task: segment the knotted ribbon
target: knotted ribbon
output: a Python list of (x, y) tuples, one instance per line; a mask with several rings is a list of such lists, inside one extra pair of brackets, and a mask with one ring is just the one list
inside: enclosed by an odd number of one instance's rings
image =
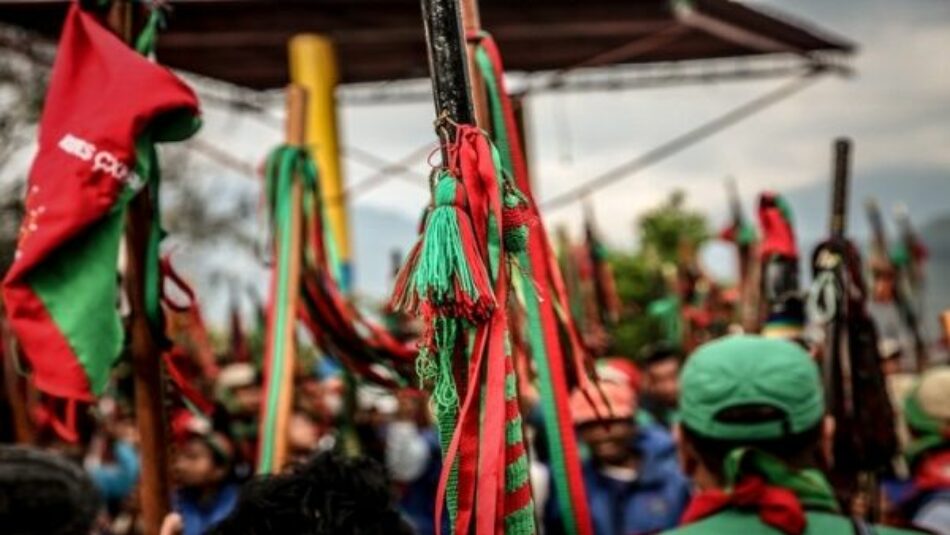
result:
[(762, 477), (751, 475), (745, 477), (729, 492), (719, 489), (713, 489), (701, 492), (695, 496), (683, 514), (682, 522), (688, 524), (710, 516), (724, 509), (731, 507), (753, 509), (757, 511), (760, 519), (765, 523), (789, 535), (799, 535), (804, 532), (806, 520), (802, 506), (794, 492), (778, 486), (768, 485)]
[(693, 499), (682, 516), (681, 523), (687, 524), (695, 522), (729, 508), (750, 509), (756, 511), (762, 522), (788, 535), (802, 535), (807, 525), (806, 508), (836, 512), (838, 508), (832, 489), (821, 473), (813, 469), (795, 470), (777, 458), (753, 448), (738, 448), (729, 453), (724, 462), (725, 487), (700, 492)]

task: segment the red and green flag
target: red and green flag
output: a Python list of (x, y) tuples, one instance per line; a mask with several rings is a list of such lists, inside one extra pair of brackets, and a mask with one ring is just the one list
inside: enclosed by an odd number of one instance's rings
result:
[(765, 191), (760, 197), (758, 214), (762, 237), (759, 249), (761, 276), (761, 290), (764, 301), (765, 316), (761, 331), (762, 336), (794, 339), (800, 337), (805, 323), (805, 311), (800, 289), (799, 278), (798, 251), (793, 224), (794, 220), (791, 207), (785, 198), (775, 192)]
[[(39, 129), (39, 148), (28, 177), (25, 211), (13, 264), (3, 282), (3, 295), (9, 320), (32, 370), (36, 388), (47, 394), (74, 402), (91, 400), (104, 389), (111, 369), (123, 346), (123, 330), (118, 311), (117, 263), (127, 204), (142, 187), (157, 184), (158, 174), (154, 142), (182, 140), (197, 130), (198, 101), (192, 90), (168, 70), (152, 62), (117, 38), (93, 15), (71, 3), (53, 68)], [(157, 283), (157, 253), (151, 279)], [(148, 37), (154, 37), (154, 26), (150, 24)]]
[(797, 260), (798, 254), (793, 223), (794, 219), (791, 207), (785, 198), (773, 192), (767, 191), (761, 194), (759, 209), (759, 219), (763, 238), (760, 246), (759, 253), (763, 260), (767, 260), (770, 256), (777, 256)]

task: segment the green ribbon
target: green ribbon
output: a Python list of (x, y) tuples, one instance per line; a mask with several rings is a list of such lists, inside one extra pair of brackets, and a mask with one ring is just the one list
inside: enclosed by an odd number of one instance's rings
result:
[(683, 328), (681, 316), (681, 307), (679, 299), (677, 296), (671, 294), (653, 301), (647, 306), (647, 315), (658, 321), (661, 327), (665, 340), (674, 347), (678, 347), (682, 345), (683, 341)]
[[(161, 223), (160, 189), (161, 175), (155, 143), (181, 141), (190, 137), (201, 127), (200, 118), (181, 110), (175, 110), (157, 118), (149, 126), (136, 140), (136, 151), (135, 174), (131, 176), (129, 185), (120, 196), (124, 212), (129, 202), (143, 187), (150, 193), (152, 221), (148, 231), (143, 276), (145, 313), (154, 335), (160, 339), (164, 336), (163, 317), (160, 301), (161, 289), (161, 276), (159, 264), (160, 244), (166, 233)], [(153, 7), (142, 31), (136, 40), (135, 51), (142, 55), (148, 57), (154, 54), (159, 29), (164, 26), (164, 16), (160, 7)]]
[(290, 291), (290, 274), (293, 186), (294, 180), (302, 180), (304, 212), (311, 210), (317, 182), (317, 169), (306, 147), (281, 145), (269, 155), (266, 165), (265, 193), (267, 197), (271, 226), (275, 235), (274, 241), (277, 251), (277, 261), (274, 267), (277, 274), (277, 287), (273, 302), (275, 309), (271, 335), (267, 342), (272, 344), (270, 353), (272, 360), (269, 364), (265, 405), (264, 422), (258, 468), (258, 473), (264, 474), (271, 473), (274, 469), (275, 440), (279, 431), (277, 427), (278, 404), (285, 366), (287, 344), (293, 342), (282, 335), (286, 330), (288, 323), (296, 320), (289, 309)]
[(148, 57), (154, 54), (157, 43), (157, 36), (159, 29), (163, 28), (165, 24), (164, 14), (161, 8), (154, 6), (150, 8), (149, 17), (135, 43), (135, 50), (144, 56)]
[(768, 483), (787, 489), (795, 493), (805, 509), (820, 510), (838, 513), (839, 507), (832, 488), (821, 471), (814, 469), (795, 470), (780, 459), (758, 449), (749, 447), (740, 447), (731, 451), (724, 461), (723, 471), (726, 491), (730, 493), (745, 475), (754, 474), (762, 476)]
[[(540, 304), (534, 284), (532, 264), (527, 250), (522, 250), (518, 255), (519, 270), (513, 270), (513, 286), (520, 291), (525, 308), (527, 324), (527, 338), (538, 375), (542, 415), (548, 435), (548, 448), (555, 493), (567, 534), (573, 535), (577, 533), (576, 521), (570, 497), (570, 490), (564, 458), (563, 440), (558, 431), (558, 408), (555, 403), (552, 381), (540, 312)], [(513, 159), (501, 98), (501, 92), (491, 59), (484, 47), (478, 46), (475, 54), (476, 62), (486, 87), (493, 126), (493, 141), (498, 150), (492, 149), (496, 168), (508, 177), (512, 177)]]

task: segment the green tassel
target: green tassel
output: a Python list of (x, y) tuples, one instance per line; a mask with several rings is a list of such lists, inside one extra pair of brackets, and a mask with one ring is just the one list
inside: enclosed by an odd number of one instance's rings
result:
[(484, 262), (478, 252), (472, 225), (468, 215), (458, 203), (457, 190), (460, 186), (458, 180), (447, 172), (443, 172), (436, 185), (434, 193), (434, 206), (427, 219), (420, 252), (406, 289), (408, 296), (396, 296), (394, 302), (402, 308), (418, 309), (419, 304), (428, 302), (438, 314), (480, 319), (488, 316), (495, 307), (494, 297)]

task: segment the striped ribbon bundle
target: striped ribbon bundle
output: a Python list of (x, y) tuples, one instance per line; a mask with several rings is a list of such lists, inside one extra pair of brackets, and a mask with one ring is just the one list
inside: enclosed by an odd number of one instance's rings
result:
[(443, 509), (447, 506), (453, 534), (467, 535), (471, 530), (480, 535), (496, 534), (527, 535), (536, 532), (527, 454), (522, 428), (507, 311), (512, 272), (509, 264), (524, 252), (532, 215), (527, 201), (502, 166), (501, 156), (482, 131), (471, 125), (455, 125), (455, 140), (447, 149), (446, 167), (434, 173), (433, 202), (426, 216), (422, 235), (398, 277), (392, 301), (393, 308), (424, 317), (425, 327), (416, 364), (421, 380), (432, 388), (444, 459), (436, 503), (436, 528), (441, 530)]
[(279, 469), (284, 460), (286, 419), (292, 400), (292, 389), (296, 358), (295, 333), (298, 319), (309, 331), (320, 350), (344, 364), (355, 375), (388, 386), (403, 384), (403, 377), (408, 375), (415, 352), (412, 347), (399, 341), (382, 327), (364, 317), (345, 297), (334, 275), (334, 240), (325, 223), (316, 165), (306, 147), (282, 145), (269, 156), (266, 168), (266, 191), (275, 249), (270, 303), (268, 307), (264, 373), (265, 387), (261, 424), (258, 472), (268, 473)]
[(529, 201), (529, 209), (536, 222), (527, 239), (526, 247), (518, 255), (519, 268), (514, 275), (521, 282), (515, 286), (521, 291), (520, 300), (524, 307), (527, 345), (535, 366), (554, 486), (554, 493), (567, 533), (586, 535), (593, 533), (569, 403), (570, 387), (577, 385), (587, 392), (592, 392), (588, 377), (589, 367), (578, 331), (569, 312), (570, 307), (564, 282), (532, 196), (523, 149), (515, 121), (511, 100), (505, 88), (500, 52), (491, 36), (484, 33), (473, 37), (476, 42), (476, 61), (486, 88), (491, 112), (493, 141), (497, 144), (504, 173), (514, 177), (520, 189)]
[(279, 470), (285, 461), (287, 420), (292, 405), (293, 383), (296, 355), (296, 315), (299, 292), (305, 206), (312, 206), (315, 198), (317, 170), (305, 147), (282, 145), (273, 151), (267, 160), (265, 189), (270, 216), (275, 250), (267, 318), (264, 364), (264, 393), (260, 426), (257, 471), (264, 474)]

